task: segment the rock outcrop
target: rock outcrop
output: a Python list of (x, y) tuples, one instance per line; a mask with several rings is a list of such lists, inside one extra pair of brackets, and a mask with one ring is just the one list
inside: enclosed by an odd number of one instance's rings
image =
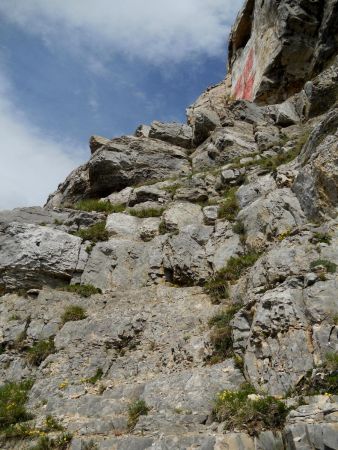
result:
[[(0, 212), (0, 443), (2, 449), (58, 448), (76, 450), (186, 450), (190, 449), (219, 450), (338, 450), (338, 218), (338, 44), (337, 40), (338, 2), (334, 0), (246, 0), (230, 35), (228, 73), (226, 79), (203, 93), (187, 111), (187, 124), (154, 122), (137, 128), (135, 135), (111, 139), (93, 135), (90, 141), (91, 156), (88, 162), (73, 171), (42, 207), (21, 208)], [(22, 390), (31, 379), (26, 395)]]

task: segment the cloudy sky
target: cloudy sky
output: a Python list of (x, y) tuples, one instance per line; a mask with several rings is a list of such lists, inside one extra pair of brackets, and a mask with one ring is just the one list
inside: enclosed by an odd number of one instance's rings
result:
[(132, 133), (140, 123), (149, 123), (153, 120), (185, 121), (185, 109), (208, 86), (221, 80), (225, 76), (226, 42), (230, 27), (244, 0), (84, 0), (0, 0), (0, 209), (31, 205), (43, 204), (47, 197), (72, 169), (89, 158), (88, 139), (92, 133), (110, 137)]

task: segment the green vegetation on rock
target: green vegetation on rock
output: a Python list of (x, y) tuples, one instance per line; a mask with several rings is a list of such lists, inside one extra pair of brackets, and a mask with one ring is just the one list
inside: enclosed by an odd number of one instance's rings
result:
[(218, 313), (209, 320), (209, 325), (212, 329), (210, 336), (210, 342), (213, 348), (213, 352), (211, 356), (208, 361), (211, 365), (222, 361), (227, 358), (233, 356), (233, 346), (232, 331), (231, 322), (235, 315), (240, 309), (240, 305), (232, 305)]
[(250, 384), (244, 384), (239, 391), (230, 391), (226, 390), (220, 393), (217, 397), (213, 412), (215, 419), (220, 422), (224, 422), (224, 427), (225, 431), (229, 431), (240, 430), (246, 432), (251, 435), (257, 435), (264, 430), (272, 430), (281, 429), (284, 425), (288, 410), (284, 402), (275, 398), (276, 397), (256, 394), (255, 390)]
[(162, 216), (163, 212), (164, 212), (165, 208), (145, 208), (141, 209), (128, 209), (128, 213), (133, 216), (140, 218), (158, 217)]
[(53, 338), (52, 337), (48, 340), (41, 340), (33, 344), (27, 351), (26, 359), (30, 364), (34, 366), (38, 366), (51, 354), (55, 353), (56, 350), (55, 347)]
[(128, 429), (131, 430), (135, 427), (137, 423), (140, 416), (143, 415), (147, 415), (150, 409), (146, 404), (144, 400), (143, 399), (139, 399), (130, 405), (128, 409)]
[(109, 214), (114, 213), (119, 213), (125, 211), (125, 206), (122, 204), (113, 204), (108, 201), (103, 201), (99, 199), (85, 199), (87, 200), (82, 200), (78, 202), (74, 205), (74, 209), (90, 212), (101, 212)]
[(336, 271), (337, 265), (334, 263), (330, 261), (322, 259), (317, 259), (319, 260), (312, 261), (310, 265), (310, 268), (313, 270), (319, 267), (319, 266), (323, 266), (329, 274), (330, 273), (335, 273)]
[(0, 434), (6, 434), (12, 431), (15, 432), (15, 428), (17, 425), (32, 419), (31, 415), (26, 409), (25, 404), (28, 399), (29, 392), (33, 384), (33, 380), (26, 380), (21, 382), (8, 382), (0, 386)]
[(78, 305), (72, 305), (67, 307), (61, 317), (63, 325), (64, 323), (71, 321), (76, 321), (83, 320), (87, 317), (86, 312), (84, 308)]
[(100, 294), (102, 293), (101, 289), (95, 287), (95, 286), (91, 285), (71, 284), (73, 285), (68, 285), (62, 288), (63, 291), (74, 293), (86, 298), (90, 297), (91, 295)]
[(239, 211), (239, 207), (238, 202), (236, 196), (237, 188), (233, 187), (229, 189), (228, 189), (226, 193), (225, 194), (226, 198), (225, 199), (220, 205), (220, 207), (218, 211), (218, 217), (221, 219), (225, 219), (231, 221), (235, 220), (236, 217)]
[(88, 240), (94, 242), (107, 241), (109, 237), (108, 232), (106, 229), (106, 222), (104, 221), (100, 221), (91, 226), (87, 228), (82, 228), (72, 234), (79, 237), (80, 237), (84, 240)]

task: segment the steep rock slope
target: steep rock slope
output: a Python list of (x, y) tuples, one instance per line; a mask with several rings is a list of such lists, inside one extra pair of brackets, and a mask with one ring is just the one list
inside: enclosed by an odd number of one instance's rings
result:
[(225, 81), (208, 89), (187, 111), (187, 124), (154, 123), (138, 127), (134, 135), (111, 139), (94, 136), (90, 139), (91, 159), (72, 173), (49, 198), (44, 208), (34, 207), (0, 212), (0, 431), (1, 449), (135, 449), (328, 450), (338, 449), (338, 303), (337, 299), (338, 231), (338, 87), (337, 2), (333, 0), (246, 0), (230, 36), (229, 72)]

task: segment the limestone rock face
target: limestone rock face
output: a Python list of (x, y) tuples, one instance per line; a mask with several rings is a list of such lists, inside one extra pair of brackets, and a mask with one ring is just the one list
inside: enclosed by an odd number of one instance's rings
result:
[(337, 52), (337, 27), (333, 20), (337, 13), (337, 2), (328, 0), (302, 1), (283, 0), (277, 3), (273, 1), (246, 0), (231, 33), (229, 47), (229, 79), (231, 96), (256, 101), (262, 103), (276, 103), (299, 91), (305, 82), (318, 73), (323, 67), (326, 61)]
[(81, 239), (61, 231), (53, 230), (43, 226), (39, 226), (28, 224), (15, 223), (0, 225), (0, 241), (1, 251), (0, 274), (0, 284), (7, 289), (40, 287), (47, 283), (56, 285), (68, 282), (75, 273), (83, 270), (87, 257), (87, 255), (81, 245)]
[[(139, 126), (134, 135), (109, 140), (95, 135), (90, 140), (90, 161), (75, 169), (49, 198), (45, 207), (18, 208), (0, 212), (0, 388), (9, 381), (35, 380), (25, 406), (33, 419), (5, 430), (0, 416), (0, 448), (5, 450), (55, 447), (56, 443), (36, 438), (47, 432), (47, 440), (62, 436), (62, 432), (45, 426), (57, 420), (72, 437), (67, 450), (273, 450), (338, 450), (338, 401), (337, 378), (338, 330), (338, 171), (337, 46), (338, 0), (246, 0), (231, 32), (229, 52), (229, 71), (226, 80), (206, 90), (187, 111), (187, 124), (155, 122)], [(282, 405), (273, 406), (277, 398), (288, 408), (284, 415)], [(238, 398), (232, 410), (226, 403), (232, 398)], [(247, 383), (257, 394), (246, 395)], [(4, 410), (1, 389), (0, 412)], [(217, 414), (215, 405), (223, 403)], [(237, 410), (241, 418), (236, 424)]]

